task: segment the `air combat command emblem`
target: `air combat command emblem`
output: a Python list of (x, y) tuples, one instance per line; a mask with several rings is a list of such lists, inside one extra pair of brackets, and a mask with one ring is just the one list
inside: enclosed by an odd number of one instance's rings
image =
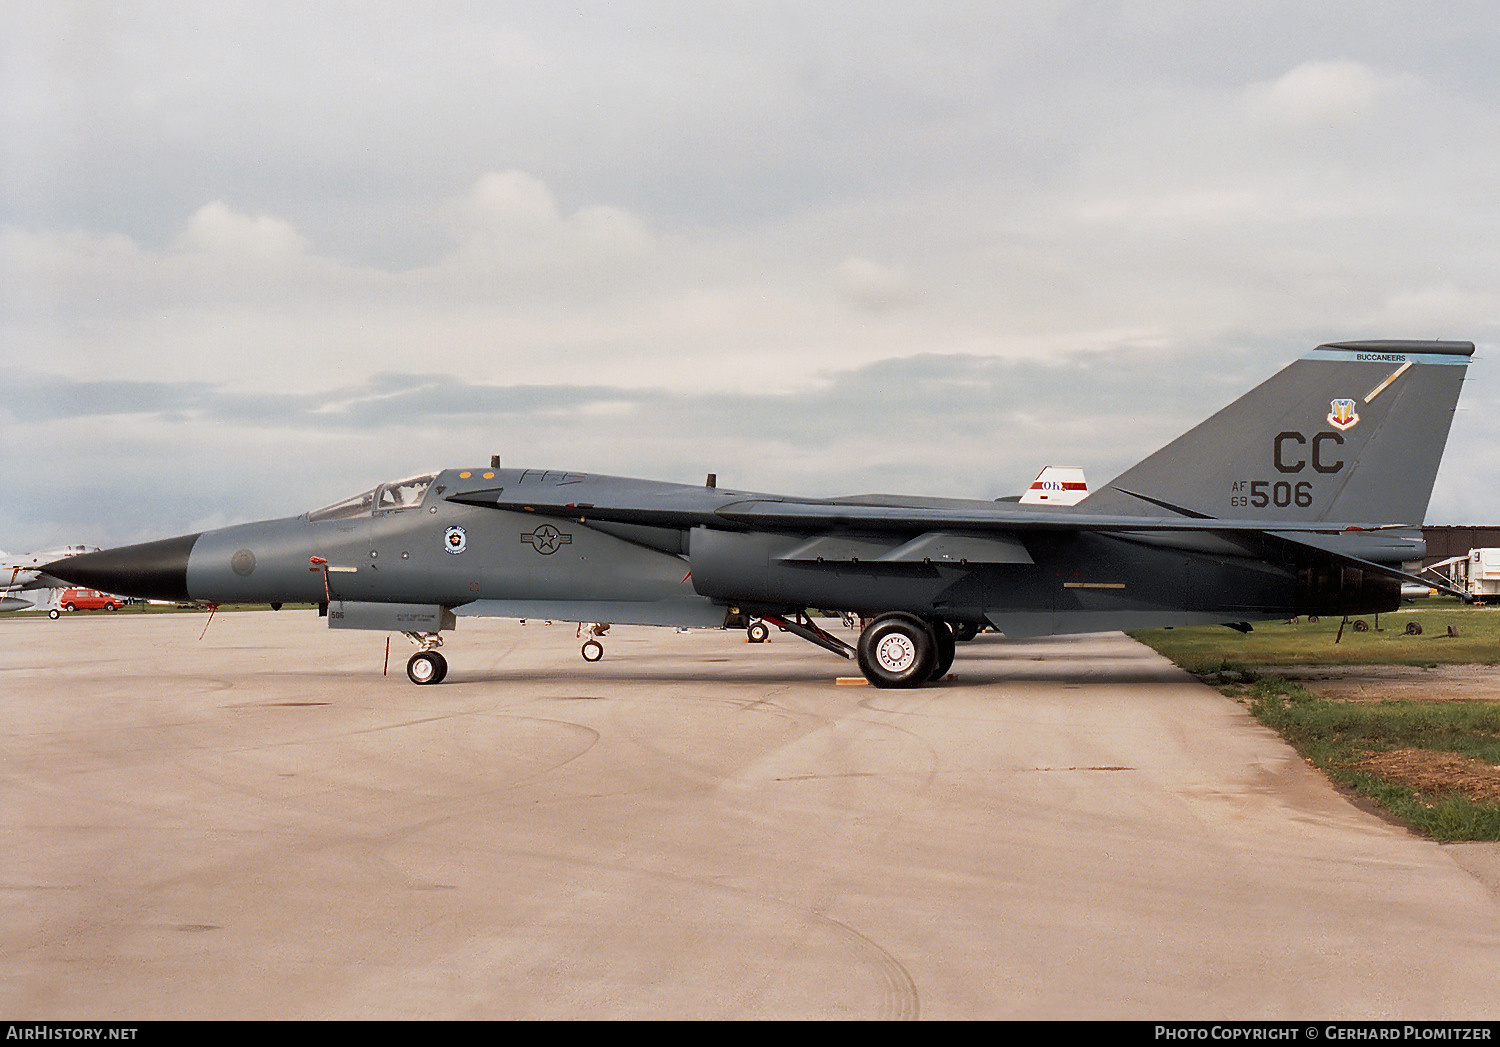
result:
[(1345, 398), (1330, 401), (1330, 412), (1327, 417), (1329, 424), (1340, 430), (1347, 430), (1359, 422), (1359, 416), (1355, 411), (1355, 400)]

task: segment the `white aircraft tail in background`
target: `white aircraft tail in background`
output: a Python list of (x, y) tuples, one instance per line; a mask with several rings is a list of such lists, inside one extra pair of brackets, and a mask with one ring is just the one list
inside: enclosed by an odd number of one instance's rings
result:
[(1020, 504), (1043, 504), (1067, 506), (1075, 505), (1088, 495), (1088, 486), (1082, 469), (1077, 467), (1066, 467), (1046, 466), (1019, 500)]

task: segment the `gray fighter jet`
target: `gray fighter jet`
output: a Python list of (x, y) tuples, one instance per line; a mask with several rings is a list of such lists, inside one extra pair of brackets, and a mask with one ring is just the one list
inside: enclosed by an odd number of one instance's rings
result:
[[(1375, 341), (1324, 344), (1074, 506), (876, 496), (813, 500), (696, 486), (547, 470), (453, 469), (389, 483), (314, 512), (68, 558), (44, 569), (77, 585), (149, 599), (218, 603), (307, 601), (322, 605), (333, 627), (401, 631), (419, 644), (407, 671), (414, 683), (439, 683), (447, 672), (440, 636), (465, 615), (677, 626), (717, 626), (759, 618), (848, 658), (878, 687), (914, 687), (945, 676), (954, 658), (956, 638), (987, 624), (1012, 637), (1206, 623), (1249, 629), (1248, 622), (1306, 615), (1373, 613), (1398, 607), (1403, 583), (1429, 584), (1401, 569), (1424, 553), (1420, 529), (1473, 345), (1467, 342)], [(865, 619), (855, 647), (817, 626), (806, 608), (838, 610)]]

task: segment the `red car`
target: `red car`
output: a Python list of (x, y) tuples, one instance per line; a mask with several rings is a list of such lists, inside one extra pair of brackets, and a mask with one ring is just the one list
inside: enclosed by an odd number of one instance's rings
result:
[[(121, 598), (90, 589), (70, 588), (63, 590), (58, 601), (58, 606), (67, 611), (104, 609), (112, 612), (123, 606), (124, 602)], [(58, 617), (55, 609), (48, 614), (52, 617)]]

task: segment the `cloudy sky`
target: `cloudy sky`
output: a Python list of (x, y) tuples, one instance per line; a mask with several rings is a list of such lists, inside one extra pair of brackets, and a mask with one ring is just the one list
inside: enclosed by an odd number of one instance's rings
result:
[(1153, 2), (862, 3), (496, 2), (0, 2), (0, 482), (0, 545), (14, 551), (63, 543), (116, 544), (308, 509), (401, 474), (485, 462), (615, 473), (812, 495), (876, 490), (988, 498), (1021, 490), (1042, 464), (1082, 465), (1097, 485), (1321, 341), (1450, 337), (1480, 344), (1428, 517), (1435, 523), (1500, 523), (1500, 9), (1491, 3)]

